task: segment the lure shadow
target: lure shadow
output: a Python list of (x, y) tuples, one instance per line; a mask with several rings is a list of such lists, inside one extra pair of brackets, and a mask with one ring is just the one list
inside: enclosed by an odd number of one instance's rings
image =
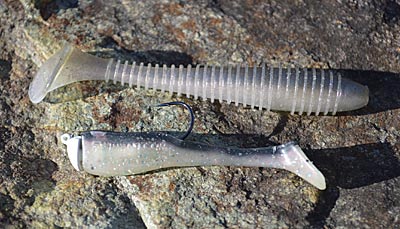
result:
[(344, 69), (342, 70), (338, 70), (342, 75), (344, 77), (353, 80), (362, 84), (368, 86), (370, 93), (370, 98), (369, 102), (367, 106), (361, 109), (353, 111), (345, 112), (338, 113), (339, 116), (344, 115), (363, 115), (372, 114), (376, 113), (400, 108), (400, 74), (389, 72), (372, 71), (352, 70)]
[[(367, 186), (396, 178), (400, 176), (400, 162), (390, 144), (384, 143), (376, 143), (372, 144), (366, 144), (349, 147), (313, 150), (305, 150), (306, 154), (321, 171), (325, 176), (327, 184), (327, 189), (321, 192), (315, 208), (308, 214), (307, 218), (312, 228), (320, 228), (324, 227), (326, 220), (335, 206), (340, 194), (340, 189), (352, 189)], [(267, 137), (255, 134), (232, 134), (228, 135), (214, 134), (202, 134), (192, 133), (187, 140), (213, 145), (235, 147), (266, 147), (277, 144), (270, 141)], [(152, 174), (157, 172), (170, 170), (176, 168), (165, 168), (158, 170), (148, 172), (144, 174)], [(177, 137), (182, 136), (185, 132), (167, 132)]]
[[(340, 189), (351, 189), (363, 187), (393, 179), (400, 176), (400, 162), (390, 144), (384, 143), (376, 143), (372, 144), (365, 144), (348, 147), (314, 150), (305, 150), (306, 154), (321, 171), (325, 176), (327, 184), (327, 189), (321, 192), (315, 208), (308, 214), (307, 218), (312, 228), (320, 228), (324, 227), (326, 219), (328, 218), (340, 195)], [(237, 147), (265, 147), (277, 144), (268, 140), (265, 136), (249, 134), (216, 135), (208, 134), (200, 134), (192, 133), (188, 139), (198, 142), (207, 143), (213, 145)], [(169, 132), (177, 137), (182, 136), (183, 132)], [(169, 170), (174, 168), (163, 169), (149, 172), (148, 174)]]
[[(98, 57), (119, 59), (123, 65), (126, 59), (130, 65), (133, 62), (146, 64), (150, 63), (154, 66), (155, 64), (171, 66), (173, 64), (178, 67), (181, 64), (185, 66), (189, 64), (193, 64), (193, 59), (189, 54), (173, 51), (154, 50), (140, 51), (132, 51), (124, 49), (109, 42), (106, 48), (110, 48), (111, 51), (99, 52), (88, 52)], [(87, 82), (79, 82), (64, 86), (48, 93), (48, 94), (43, 100), (49, 103), (61, 103), (94, 96), (105, 92), (109, 93), (113, 92), (117, 92), (129, 87), (126, 83), (123, 87), (119, 84), (114, 84), (111, 82), (107, 83), (104, 81), (89, 81)]]
[(317, 150), (306, 150), (306, 153), (309, 157), (321, 170), (327, 178), (328, 182), (330, 186), (336, 186), (347, 189), (359, 188), (365, 186), (387, 180), (400, 176), (400, 162), (395, 156), (395, 151), (391, 148), (390, 144), (384, 143), (374, 143), (341, 148)]
[[(400, 162), (390, 144), (386, 143), (375, 143), (371, 144), (366, 144), (349, 147), (313, 150), (305, 150), (306, 154), (321, 171), (325, 176), (327, 184), (327, 189), (322, 191), (315, 208), (308, 214), (307, 219), (313, 228), (322, 228), (325, 224), (326, 219), (328, 218), (340, 195), (340, 189), (351, 189), (363, 187), (393, 179), (400, 176)], [(193, 140), (204, 142), (208, 142), (209, 144), (228, 145), (236, 147), (263, 147), (277, 145), (264, 136), (249, 134), (242, 134), (224, 135), (221, 137), (217, 135), (203, 134), (196, 134), (194, 133), (190, 135)]]
[[(391, 148), (390, 144), (384, 143), (375, 143), (371, 144), (366, 144), (349, 147), (327, 149), (311, 150), (304, 150), (309, 159), (319, 168), (326, 178), (328, 189), (336, 187), (347, 189), (357, 188), (366, 186), (395, 178), (400, 176), (400, 162), (395, 155), (395, 151)], [(187, 139), (189, 141), (224, 147), (252, 148), (267, 147), (278, 144), (261, 135), (255, 134), (231, 134), (225, 135), (205, 134), (191, 133)], [(185, 132), (165, 132), (178, 138), (185, 134)]]
[[(348, 70), (336, 70), (342, 73), (343, 77), (353, 80), (369, 87), (370, 94), (370, 98), (367, 106), (359, 110), (337, 113), (336, 116), (351, 116), (372, 114), (400, 108), (400, 75), (395, 73), (374, 71)], [(177, 66), (181, 64), (185, 66), (192, 63), (192, 57), (184, 53), (169, 51), (152, 50), (148, 51), (138, 52), (123, 50), (116, 52), (97, 52), (96, 55), (109, 58), (121, 59), (122, 61), (127, 60), (132, 64), (132, 61), (162, 65), (165, 64), (169, 66), (173, 64)], [(76, 83), (52, 91), (45, 99), (46, 102), (57, 103), (75, 100), (81, 98), (91, 97), (103, 92), (117, 92), (124, 88), (128, 88), (127, 84), (124, 86), (107, 83), (100, 81)]]
[(185, 66), (189, 64), (193, 64), (193, 58), (188, 54), (175, 51), (154, 50), (140, 51), (132, 51), (120, 48), (116, 51), (96, 52), (92, 52), (91, 54), (105, 58), (109, 58), (120, 59), (122, 64), (126, 59), (130, 64), (133, 62), (139, 63), (143, 62), (146, 66), (149, 62), (154, 66), (155, 64), (171, 66), (172, 65), (178, 66), (181, 64)]
[(321, 195), (316, 206), (313, 211), (309, 213), (307, 219), (313, 227), (319, 228), (323, 226), (330, 213), (334, 207), (340, 195), (340, 188), (347, 189), (357, 188), (392, 179), (400, 176), (400, 161), (395, 157), (395, 153), (389, 144), (375, 143), (377, 144), (368, 144), (342, 148), (318, 150), (310, 150), (306, 151), (307, 155), (322, 172), (325, 176), (327, 181), (327, 189)]
[[(337, 113), (337, 115), (360, 115), (371, 114), (394, 109), (400, 108), (400, 75), (395, 73), (387, 72), (344, 69), (333, 69), (333, 71), (337, 71), (341, 73), (343, 77), (353, 80), (367, 86), (370, 91), (370, 100), (367, 106), (361, 109), (354, 111)], [(154, 66), (155, 64), (171, 66), (173, 64), (177, 66), (181, 64), (185, 66), (189, 64), (193, 64), (193, 59), (189, 54), (173, 51), (156, 50), (138, 51), (133, 51), (122, 48), (110, 38), (106, 38), (101, 45), (109, 50), (104, 52), (92, 52), (91, 54), (104, 58), (109, 58), (120, 59), (122, 64), (126, 60), (130, 63), (134, 62), (147, 64), (150, 63)], [(64, 92), (61, 99), (60, 93), (51, 93), (46, 97), (46, 101), (54, 103), (68, 101), (79, 98), (84, 98), (95, 95), (104, 91), (110, 92), (114, 91), (118, 91), (127, 86), (113, 85), (102, 82), (87, 83), (79, 83), (80, 87), (74, 92), (73, 87), (67, 86), (57, 90), (54, 92)]]

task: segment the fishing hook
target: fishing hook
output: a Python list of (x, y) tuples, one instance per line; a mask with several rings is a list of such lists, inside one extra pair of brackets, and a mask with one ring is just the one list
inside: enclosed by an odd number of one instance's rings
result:
[(171, 101), (173, 102), (162, 103), (156, 106), (157, 107), (162, 107), (175, 105), (179, 105), (185, 107), (189, 112), (189, 113), (191, 120), (189, 124), (189, 127), (187, 131), (183, 137), (181, 137), (181, 140), (183, 140), (187, 138), (192, 131), (193, 129), (195, 117), (194, 118), (194, 113), (192, 109), (189, 105), (184, 102), (180, 101)]

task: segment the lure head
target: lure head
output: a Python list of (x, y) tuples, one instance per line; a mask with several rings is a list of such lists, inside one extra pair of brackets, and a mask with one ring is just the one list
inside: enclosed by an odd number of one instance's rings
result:
[(66, 60), (74, 48), (70, 45), (66, 45), (60, 50), (55, 53), (51, 58), (44, 62), (36, 74), (32, 82), (29, 87), (29, 92), (28, 92), (30, 100), (34, 103), (38, 103), (43, 100), (47, 93), (55, 88), (52, 86), (60, 70), (63, 66)]
[(72, 137), (70, 134), (64, 134), (61, 136), (61, 140), (63, 144), (67, 145), (67, 150), (69, 159), (74, 168), (78, 171), (82, 171), (83, 170), (82, 165), (82, 140), (81, 136)]

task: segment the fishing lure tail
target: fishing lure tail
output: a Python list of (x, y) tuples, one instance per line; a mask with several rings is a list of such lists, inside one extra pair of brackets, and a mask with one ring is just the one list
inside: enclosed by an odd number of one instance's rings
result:
[(319, 189), (325, 189), (325, 179), (321, 172), (313, 165), (296, 143), (290, 143), (278, 146), (259, 148), (235, 148), (215, 146), (180, 139), (166, 133), (161, 132), (139, 133), (121, 133), (97, 131), (83, 132), (81, 136), (72, 137), (68, 134), (62, 136), (63, 143), (67, 145), (69, 158), (75, 169), (96, 175), (107, 176), (127, 175), (143, 173), (164, 168), (196, 166), (233, 166), (260, 167), (284, 169), (289, 171), (299, 176)]
[(324, 176), (307, 157), (302, 150), (297, 144), (292, 143), (288, 143), (277, 147), (278, 154), (282, 158), (278, 160), (280, 165), (278, 168), (284, 169), (293, 173), (302, 178), (322, 191), (326, 188), (326, 184)]

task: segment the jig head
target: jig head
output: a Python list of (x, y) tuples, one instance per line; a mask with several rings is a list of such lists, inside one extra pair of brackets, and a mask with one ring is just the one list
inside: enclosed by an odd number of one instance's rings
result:
[(274, 68), (263, 65), (259, 67), (251, 67), (238, 65), (225, 67), (192, 65), (175, 67), (175, 64), (170, 67), (132, 62), (131, 66), (127, 60), (123, 63), (119, 60), (100, 58), (80, 51), (70, 45), (66, 46), (56, 53), (41, 66), (29, 87), (29, 98), (34, 103), (40, 103), (48, 92), (73, 82), (89, 80), (111, 80), (115, 83), (120, 82), (123, 86), (126, 82), (131, 86), (148, 88), (180, 94), (185, 94), (188, 98), (192, 95), (196, 99), (201, 97), (205, 100), (210, 99), (212, 103), (217, 99), (222, 102), (248, 105), (252, 108), (256, 107), (260, 109), (288, 111), (292, 114), (296, 112), (317, 115), (321, 113), (326, 114), (358, 109), (366, 105), (369, 99), (369, 91), (367, 87), (350, 80), (341, 77), (340, 73), (324, 69)]

